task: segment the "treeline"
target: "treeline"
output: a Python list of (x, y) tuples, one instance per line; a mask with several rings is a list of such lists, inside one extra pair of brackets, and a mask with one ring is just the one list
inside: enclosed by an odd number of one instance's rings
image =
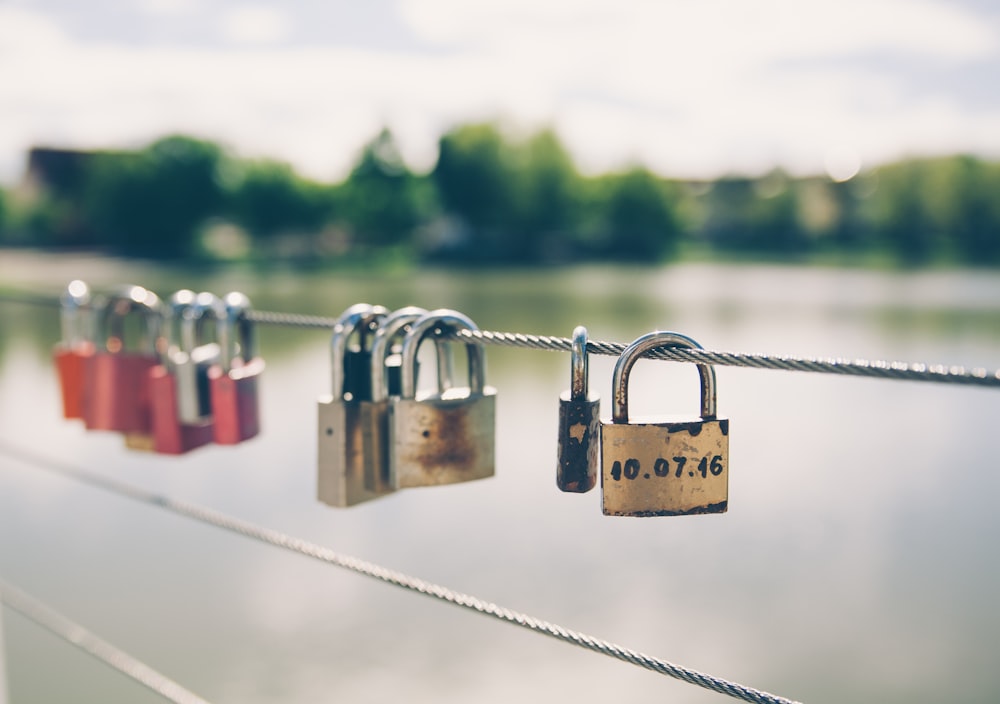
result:
[(840, 183), (825, 177), (794, 178), (778, 170), (759, 177), (726, 176), (709, 182), (665, 179), (639, 166), (595, 177), (582, 175), (556, 134), (549, 129), (516, 140), (491, 123), (460, 126), (440, 137), (438, 162), (428, 174), (417, 174), (404, 163), (391, 133), (385, 129), (364, 147), (348, 177), (340, 183), (320, 183), (303, 178), (284, 162), (238, 158), (218, 145), (184, 136), (169, 136), (135, 152), (73, 152), (33, 149), (25, 183), (0, 194), (0, 244), (98, 248), (114, 253), (153, 258), (297, 258), (313, 260), (392, 253), (415, 259), (469, 263), (527, 264), (590, 260), (662, 262), (685, 250), (734, 256), (780, 258), (834, 254), (885, 256), (909, 265), (938, 261), (1000, 265), (1000, 164), (968, 156), (915, 159), (882, 166)]

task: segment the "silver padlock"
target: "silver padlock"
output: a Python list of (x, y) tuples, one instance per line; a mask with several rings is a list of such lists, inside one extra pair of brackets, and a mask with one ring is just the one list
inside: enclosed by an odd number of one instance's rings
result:
[(726, 512), (728, 501), (729, 450), (729, 421), (716, 416), (716, 389), (714, 369), (708, 365), (698, 365), (701, 381), (701, 417), (637, 420), (628, 417), (628, 385), (631, 369), (637, 360), (654, 349), (669, 346), (700, 349), (700, 345), (689, 337), (673, 332), (653, 332), (638, 338), (623, 351), (616, 364), (613, 377), (613, 414), (611, 423), (601, 420), (602, 505), (604, 514), (618, 516), (662, 516)]
[[(177, 381), (177, 395), (179, 419), (184, 424), (196, 424), (211, 414), (208, 373), (210, 366), (218, 363), (221, 356), (221, 349), (217, 341), (200, 345), (204, 320), (204, 311), (213, 309), (213, 318), (217, 316), (218, 300), (213, 294), (205, 292), (196, 295), (191, 290), (181, 290), (174, 293), (167, 308), (165, 322), (169, 333), (168, 338), (179, 343), (170, 345), (167, 352), (167, 364)], [(172, 334), (179, 326), (179, 336)]]
[(557, 486), (563, 492), (586, 493), (596, 486), (600, 435), (600, 399), (598, 395), (588, 393), (588, 358), (587, 349), (588, 333), (584, 326), (574, 328), (571, 352), (571, 388), (559, 397), (559, 418)]
[(404, 341), (402, 351), (401, 396), (390, 401), (390, 474), (393, 487), (397, 489), (462, 482), (493, 476), (495, 471), (495, 409), (496, 389), (485, 385), (485, 350), (483, 344), (472, 342), (466, 343), (469, 381), (468, 387), (450, 387), (443, 391), (417, 393), (416, 363), (419, 346), (429, 336), (478, 329), (470, 319), (455, 311), (441, 309), (429, 313), (414, 322)]
[[(365, 436), (361, 413), (361, 401), (370, 401), (370, 387), (371, 373), (366, 369), (364, 381), (354, 378), (362, 372), (358, 361), (371, 358), (371, 349), (365, 347), (366, 340), (374, 327), (388, 313), (384, 307), (365, 304), (357, 304), (347, 309), (337, 321), (331, 339), (331, 364), (332, 394), (321, 396), (318, 402), (318, 455), (317, 498), (330, 506), (347, 507), (374, 499), (385, 493), (367, 489), (365, 476), (373, 470), (368, 466), (372, 459), (365, 454)], [(356, 333), (360, 339), (358, 347), (349, 348), (350, 340)], [(353, 353), (355, 362), (348, 362), (348, 353)]]
[[(373, 338), (371, 349), (371, 399), (361, 402), (362, 429), (366, 459), (370, 459), (373, 471), (366, 474), (366, 488), (377, 493), (387, 493), (393, 490), (389, 467), (389, 415), (390, 397), (398, 397), (401, 391), (401, 353), (393, 350), (393, 342), (407, 332), (412, 324), (428, 312), (421, 307), (409, 306), (395, 311), (381, 320)], [(439, 394), (448, 388), (439, 382), (452, 376), (452, 357), (450, 344), (443, 340), (438, 340), (436, 349), (438, 370)]]

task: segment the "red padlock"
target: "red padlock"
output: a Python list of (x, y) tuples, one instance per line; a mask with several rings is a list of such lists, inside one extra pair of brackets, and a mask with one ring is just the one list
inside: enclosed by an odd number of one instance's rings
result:
[(250, 301), (243, 293), (233, 292), (225, 295), (226, 318), (218, 323), (218, 337), (221, 350), (221, 363), (209, 369), (212, 412), (215, 418), (215, 442), (219, 444), (236, 444), (256, 436), (259, 432), (258, 379), (264, 368), (264, 360), (256, 355), (253, 325), (247, 315), (250, 310)]
[(54, 349), (53, 355), (57, 370), (60, 386), (64, 418), (69, 419), (82, 419), (84, 414), (84, 384), (86, 360), (94, 354), (93, 329), (90, 291), (86, 283), (79, 280), (73, 280), (60, 298), (61, 314), (62, 339)]
[[(129, 286), (109, 298), (102, 311), (99, 329), (106, 336), (104, 345), (88, 358), (85, 365), (84, 404), (84, 421), (88, 430), (109, 430), (134, 435), (150, 434), (151, 430), (150, 400), (148, 378), (150, 369), (159, 363), (163, 342), (160, 332), (161, 322), (161, 303), (155, 294), (139, 286)], [(137, 313), (141, 318), (143, 331), (136, 349), (126, 350), (125, 337), (126, 319), (130, 313)]]
[[(192, 291), (182, 290), (173, 295), (165, 317), (167, 349), (162, 362), (149, 371), (149, 383), (152, 402), (152, 431), (154, 452), (168, 454), (182, 454), (214, 441), (214, 419), (211, 413), (201, 415), (198, 409), (210, 410), (209, 388), (199, 383), (196, 361), (192, 359), (197, 343), (201, 322), (206, 314), (215, 318), (217, 327), (226, 314), (225, 305), (212, 293), (201, 293), (196, 298)], [(184, 407), (193, 408), (195, 417), (185, 417)], [(185, 369), (191, 373), (177, 373)], [(180, 334), (176, 337), (179, 323)], [(179, 337), (180, 345), (174, 344)]]

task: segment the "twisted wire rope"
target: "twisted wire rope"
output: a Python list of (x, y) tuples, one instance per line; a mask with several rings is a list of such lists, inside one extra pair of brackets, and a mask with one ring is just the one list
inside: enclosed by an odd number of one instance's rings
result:
[(208, 704), (205, 700), (126, 652), (109, 643), (32, 596), (0, 579), (0, 602), (69, 643), (170, 701), (179, 704)]
[[(649, 352), (648, 359), (785, 371), (795, 371), (875, 378), (986, 387), (1000, 387), (1000, 369), (993, 371), (980, 367), (968, 369), (963, 366), (878, 360), (834, 358), (816, 358), (685, 348), (665, 347)], [(528, 349), (567, 352), (571, 350), (573, 340), (565, 337), (480, 330), (474, 331), (463, 330), (445, 334), (449, 338), (500, 346)], [(338, 320), (333, 317), (253, 310), (248, 312), (247, 319), (258, 324), (313, 329), (332, 329)], [(52, 307), (58, 305), (58, 299), (30, 294), (0, 294), (0, 301)], [(588, 354), (618, 356), (628, 346), (624, 343), (590, 340), (587, 345)]]
[(506, 608), (493, 603), (368, 562), (275, 530), (253, 524), (208, 508), (174, 499), (79, 467), (74, 467), (0, 441), (0, 452), (31, 466), (162, 509), (342, 568), (488, 616), (681, 681), (754, 704), (798, 704), (791, 700), (659, 659), (577, 631)]

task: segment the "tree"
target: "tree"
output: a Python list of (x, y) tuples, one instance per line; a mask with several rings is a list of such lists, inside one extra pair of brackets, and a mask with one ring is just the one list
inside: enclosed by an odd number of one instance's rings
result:
[(96, 154), (89, 167), (88, 184), (85, 196), (87, 212), (93, 225), (113, 248), (123, 253), (162, 258), (182, 257), (192, 254), (199, 226), (208, 218), (222, 212), (223, 192), (218, 175), (225, 157), (220, 146), (184, 136), (171, 136), (159, 140), (138, 153)]
[(669, 194), (665, 183), (645, 168), (635, 167), (611, 179), (606, 210), (607, 225), (610, 232), (610, 247), (607, 254), (616, 259), (636, 261), (659, 261), (674, 253), (679, 239), (680, 229), (673, 205), (674, 198)]
[(409, 242), (415, 228), (427, 218), (433, 206), (433, 192), (422, 179), (411, 172), (403, 161), (393, 136), (388, 129), (384, 129), (363, 148), (357, 163), (345, 183), (337, 189), (337, 197), (342, 215), (352, 227), (363, 244), (377, 247), (403, 244)]
[(237, 166), (238, 176), (228, 195), (229, 210), (235, 222), (241, 226), (254, 238), (260, 240), (268, 239), (283, 232), (313, 232), (321, 228), (331, 212), (330, 193), (321, 185), (299, 178), (288, 164), (271, 160), (244, 161)]

